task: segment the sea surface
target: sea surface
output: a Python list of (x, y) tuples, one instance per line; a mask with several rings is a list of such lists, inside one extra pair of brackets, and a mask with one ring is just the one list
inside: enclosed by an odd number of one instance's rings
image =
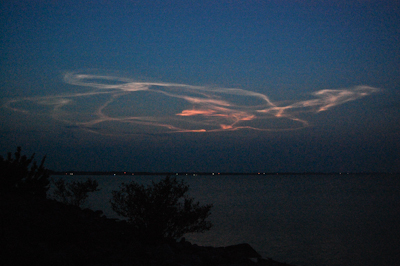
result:
[[(245, 176), (222, 175), (208, 176), (192, 176), (180, 175), (175, 177), (183, 180), (190, 186), (189, 195), (204, 204), (209, 203), (215, 204), (209, 219), (213, 224), (212, 229), (206, 233), (185, 235), (186, 240), (196, 244), (208, 246), (224, 246), (247, 242), (264, 257), (300, 266), (305, 265), (313, 266), (320, 265), (332, 266), (341, 265), (400, 265), (400, 176), (371, 174), (365, 175), (261, 175)], [(111, 209), (109, 202), (112, 190), (118, 190), (121, 183), (135, 182), (146, 184), (159, 180), (165, 176), (135, 176), (54, 176), (54, 178), (64, 178), (68, 180), (84, 180), (91, 178), (98, 181), (101, 191), (92, 194), (84, 207), (103, 210), (104, 214), (111, 218), (119, 218)]]

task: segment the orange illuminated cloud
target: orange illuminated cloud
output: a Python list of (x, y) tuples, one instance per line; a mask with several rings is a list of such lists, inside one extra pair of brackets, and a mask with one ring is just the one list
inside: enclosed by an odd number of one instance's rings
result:
[[(112, 76), (76, 73), (71, 72), (65, 75), (64, 79), (66, 83), (91, 89), (77, 93), (38, 97), (28, 97), (9, 100), (3, 106), (11, 110), (28, 114), (34, 114), (40, 110), (40, 115), (48, 115), (53, 119), (94, 133), (114, 135), (123, 134), (178, 132), (205, 132), (228, 131), (247, 129), (266, 131), (291, 130), (303, 128), (309, 126), (308, 122), (300, 117), (301, 113), (318, 113), (350, 101), (360, 99), (378, 91), (378, 89), (368, 86), (357, 86), (352, 88), (320, 90), (313, 93), (314, 99), (298, 101), (283, 105), (276, 104), (263, 94), (236, 88), (212, 88), (182, 84), (155, 82), (136, 82), (130, 79)], [(41, 107), (36, 109), (31, 107), (36, 104)], [(281, 126), (273, 127), (275, 121)]]
[(186, 116), (203, 115), (210, 116), (216, 113), (215, 112), (214, 110), (184, 110), (180, 113), (179, 113), (175, 115), (182, 116)]

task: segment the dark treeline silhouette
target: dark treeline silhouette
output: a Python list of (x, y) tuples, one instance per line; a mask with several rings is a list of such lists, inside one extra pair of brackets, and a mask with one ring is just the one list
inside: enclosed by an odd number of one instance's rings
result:
[(152, 182), (152, 184), (146, 187), (135, 182), (127, 184), (122, 183), (120, 191), (112, 191), (113, 198), (110, 201), (113, 210), (119, 215), (128, 218), (128, 221), (134, 228), (138, 238), (145, 240), (174, 239), (178, 239), (187, 233), (202, 232), (209, 230), (212, 226), (211, 222), (205, 220), (210, 214), (211, 204), (202, 206), (192, 198), (187, 195), (189, 188), (182, 180), (178, 181), (176, 178), (167, 176), (166, 178), (158, 182)]
[(86, 200), (89, 192), (94, 192), (99, 191), (98, 186), (98, 181), (89, 178), (85, 181), (73, 181), (67, 182), (63, 179), (53, 180), (54, 188), (52, 195), (53, 198), (65, 204), (68, 204), (76, 206), (82, 206)]
[[(49, 178), (50, 173), (44, 166), (45, 156), (38, 166), (34, 160), (34, 155), (28, 157), (22, 154), (19, 146), (13, 156), (10, 152), (6, 158), (0, 157), (0, 248), (1, 252), (0, 259), (2, 265), (169, 265), (201, 266), (206, 265), (288, 265), (268, 259), (264, 260), (248, 243), (218, 248), (197, 246), (186, 241), (182, 236), (187, 233), (202, 232), (211, 229), (211, 222), (205, 220), (210, 214), (211, 204), (202, 206), (192, 198), (187, 196), (189, 188), (183, 181), (179, 181), (174, 177), (167, 177), (146, 187), (136, 183), (122, 184), (119, 190), (113, 191), (110, 202), (114, 211), (127, 220), (110, 219), (104, 216), (102, 212), (80, 208), (90, 192), (98, 191), (98, 182), (93, 180), (68, 182)], [(54, 188), (53, 195), (47, 195), (52, 181)]]
[(50, 183), (48, 170), (44, 168), (45, 156), (42, 160), (39, 167), (34, 159), (34, 153), (29, 158), (25, 155), (21, 155), (21, 147), (18, 147), (13, 157), (11, 152), (8, 153), (7, 158), (3, 158), (0, 154), (0, 190), (2, 193), (7, 192), (21, 193), (22, 194), (35, 196), (43, 198), (46, 198)]
[[(134, 182), (127, 184), (122, 184), (121, 190), (112, 192), (113, 198), (109, 201), (114, 211), (119, 215), (125, 217), (132, 226), (135, 237), (148, 240), (158, 240), (164, 238), (177, 239), (187, 233), (202, 232), (211, 229), (211, 223), (205, 220), (210, 214), (211, 205), (201, 206), (186, 194), (190, 187), (183, 182), (168, 176), (166, 178), (147, 187)], [(2, 193), (16, 193), (40, 197), (46, 199), (50, 184), (49, 172), (44, 166), (45, 156), (38, 167), (33, 155), (29, 157), (21, 154), (21, 147), (18, 147), (13, 157), (10, 151), (6, 159), (0, 156), (1, 188)], [(87, 198), (89, 192), (99, 191), (98, 182), (89, 178), (85, 181), (73, 181), (67, 182), (63, 179), (53, 180), (54, 192), (49, 197), (68, 205), (81, 206)]]

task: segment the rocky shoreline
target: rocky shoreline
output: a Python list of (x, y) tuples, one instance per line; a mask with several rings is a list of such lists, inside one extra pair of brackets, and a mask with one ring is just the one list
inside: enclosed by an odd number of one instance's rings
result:
[(78, 207), (66, 205), (53, 200), (32, 198), (11, 194), (2, 194), (0, 198), (0, 239), (1, 257), (2, 265), (32, 265), (36, 264), (47, 265), (99, 265), (137, 265), (192, 266), (213, 265), (217, 266), (240, 265), (274, 265), (281, 266), (290, 264), (277, 262), (271, 259), (263, 259), (250, 245), (245, 243), (226, 247), (205, 247), (196, 245), (184, 240), (176, 241), (164, 241), (157, 243), (144, 243), (133, 238), (129, 224), (124, 221), (106, 218), (101, 211), (83, 210)]

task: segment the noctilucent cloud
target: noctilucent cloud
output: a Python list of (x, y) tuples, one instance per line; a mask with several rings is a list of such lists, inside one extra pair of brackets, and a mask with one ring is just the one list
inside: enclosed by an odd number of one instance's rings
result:
[(31, 97), (10, 100), (3, 106), (14, 111), (29, 114), (41, 113), (68, 125), (95, 133), (110, 135), (110, 136), (152, 133), (196, 132), (200, 133), (246, 129), (261, 131), (280, 131), (301, 129), (309, 126), (307, 121), (300, 118), (300, 114), (307, 112), (318, 113), (349, 101), (353, 101), (379, 91), (376, 87), (358, 86), (346, 89), (328, 89), (317, 91), (312, 94), (316, 99), (299, 101), (280, 105), (273, 102), (265, 94), (234, 88), (211, 88), (181, 84), (153, 82), (133, 82), (128, 79), (109, 76), (67, 73), (64, 80), (69, 84), (92, 88), (88, 91), (49, 96)]
[(3, 155), (19, 146), (28, 154), (35, 152), (37, 157), (47, 154), (47, 167), (54, 170), (141, 171), (276, 172), (400, 172), (400, 92), (400, 31), (399, 4), (394, 1), (286, 1), (139, 1), (99, 2), (10, 1), (1, 5), (2, 45), (0, 69), (1, 103), (0, 115), (2, 122), (0, 141)]

